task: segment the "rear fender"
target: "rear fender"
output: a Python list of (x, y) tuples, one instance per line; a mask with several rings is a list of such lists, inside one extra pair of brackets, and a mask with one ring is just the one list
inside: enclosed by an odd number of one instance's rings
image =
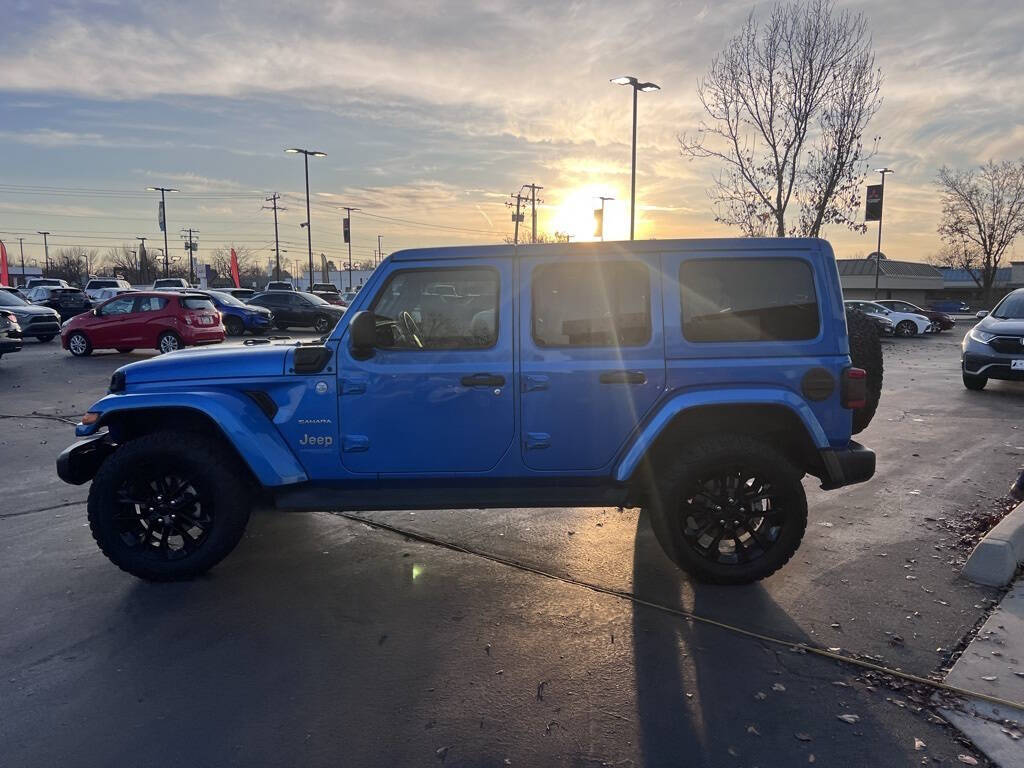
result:
[(758, 406), (783, 407), (794, 413), (806, 429), (808, 436), (816, 449), (823, 450), (830, 448), (827, 436), (810, 408), (804, 400), (789, 390), (769, 387), (690, 391), (676, 396), (664, 403), (646, 423), (616, 467), (614, 479), (618, 482), (626, 482), (631, 478), (647, 453), (655, 444), (658, 438), (677, 417), (693, 409), (711, 406)]
[(115, 422), (118, 415), (144, 417), (147, 410), (162, 414), (177, 410), (201, 415), (218, 430), (225, 441), (230, 444), (263, 486), (279, 486), (302, 482), (308, 479), (307, 474), (274, 425), (253, 400), (243, 393), (231, 393), (219, 391), (190, 391), (169, 393), (112, 394), (105, 397), (88, 409), (101, 415), (94, 425), (77, 425), (76, 432), (79, 437), (92, 435), (100, 428)]

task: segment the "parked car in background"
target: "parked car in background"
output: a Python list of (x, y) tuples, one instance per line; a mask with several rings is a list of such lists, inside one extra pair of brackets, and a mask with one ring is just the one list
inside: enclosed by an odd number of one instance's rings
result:
[[(86, 294), (91, 300), (98, 301), (103, 300), (99, 292), (104, 289), (113, 289), (132, 290), (131, 286), (127, 281), (122, 278), (90, 278), (87, 283), (84, 290)], [(111, 297), (108, 294), (107, 298)]]
[(70, 287), (68, 283), (63, 279), (49, 278), (29, 278), (26, 283), (25, 290), (42, 286), (65, 287)]
[(19, 296), (8, 292), (0, 292), (0, 309), (17, 318), (22, 338), (26, 337), (35, 338), (40, 342), (49, 342), (59, 333), (61, 318), (56, 310), (49, 307), (32, 304)]
[(317, 333), (326, 333), (333, 329), (345, 312), (344, 308), (330, 304), (314, 294), (298, 291), (267, 291), (253, 297), (248, 303), (252, 305), (264, 307), (273, 313), (275, 326), (283, 331), (291, 327), (312, 327)]
[(89, 355), (95, 349), (116, 349), (124, 354), (138, 348), (154, 348), (163, 353), (174, 351), (187, 346), (218, 343), (225, 339), (225, 331), (220, 316), (211, 300), (205, 296), (166, 292), (139, 291), (118, 296), (103, 303), (91, 312), (77, 316), (61, 327), (62, 346), (76, 356)]
[(847, 312), (861, 312), (871, 321), (875, 324), (881, 336), (892, 336), (894, 333), (894, 326), (892, 320), (877, 308), (870, 307), (863, 309), (851, 306), (849, 302), (843, 302), (846, 306)]
[(25, 296), (31, 303), (41, 306), (45, 306), (57, 311), (63, 321), (89, 310), (92, 305), (85, 293), (80, 288), (64, 287), (41, 286), (30, 289)]
[(252, 306), (227, 293), (214, 290), (192, 290), (188, 295), (200, 295), (209, 298), (220, 313), (225, 330), (228, 336), (242, 336), (247, 330), (254, 335), (264, 335), (272, 326), (273, 315), (270, 310), (260, 306)]
[(964, 386), (970, 390), (982, 390), (990, 378), (1017, 381), (1024, 381), (1024, 289), (1017, 289), (1004, 297), (990, 313), (978, 312), (983, 316), (980, 322), (969, 331), (962, 343), (962, 378)]
[(0, 357), (9, 353), (20, 351), (23, 345), (20, 326), (17, 317), (12, 313), (4, 309), (0, 309)]
[(150, 290), (187, 290), (191, 288), (190, 284), (183, 278), (161, 278), (155, 280)]
[(137, 290), (131, 287), (124, 288), (119, 287), (115, 288), (101, 288), (94, 291), (94, 295), (90, 297), (93, 304), (97, 304), (119, 295), (136, 291)]
[(938, 312), (964, 314), (970, 312), (970, 307), (966, 302), (955, 300), (942, 300), (930, 303), (929, 308), (934, 311)]
[(295, 290), (291, 282), (285, 281), (269, 281), (263, 291), (291, 291)]
[(346, 307), (352, 303), (355, 299), (358, 294), (358, 291), (352, 291), (351, 290), (347, 291), (341, 292), (340, 296), (343, 303)]
[(932, 328), (931, 321), (921, 314), (901, 312), (889, 309), (876, 302), (857, 300), (848, 300), (844, 302), (846, 306), (866, 312), (880, 313), (892, 321), (894, 329), (894, 335), (908, 337), (931, 332)]
[(904, 313), (922, 315), (930, 320), (935, 332), (952, 329), (956, 324), (955, 319), (945, 312), (924, 309), (911, 303), (899, 300), (879, 300), (875, 302), (892, 311)]
[(21, 298), (25, 298), (23, 291), (18, 287), (12, 286), (0, 285), (0, 292), (4, 292), (15, 295)]
[(231, 287), (227, 288), (209, 289), (212, 290), (216, 290), (222, 293), (226, 293), (246, 303), (250, 298), (258, 293), (256, 290), (247, 288), (236, 288)]
[(341, 292), (339, 288), (331, 283), (314, 283), (311, 288), (310, 292), (315, 295), (334, 305), (345, 306), (349, 304), (343, 300)]

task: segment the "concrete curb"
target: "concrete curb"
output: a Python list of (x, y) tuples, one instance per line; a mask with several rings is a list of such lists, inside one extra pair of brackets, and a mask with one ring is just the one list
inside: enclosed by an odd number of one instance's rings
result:
[(990, 586), (1001, 587), (1010, 583), (1016, 571), (1018, 564), (1024, 562), (1024, 502), (1013, 510), (980, 541), (971, 554), (962, 571), (962, 576), (975, 583)]

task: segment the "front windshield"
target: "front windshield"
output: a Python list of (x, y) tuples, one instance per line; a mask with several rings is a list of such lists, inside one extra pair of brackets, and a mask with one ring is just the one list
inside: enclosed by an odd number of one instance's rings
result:
[(1024, 292), (1016, 292), (1006, 296), (996, 307), (992, 312), (992, 316), (1001, 319), (1024, 319)]
[(243, 307), (246, 306), (242, 301), (230, 294), (217, 291), (211, 291), (210, 295), (219, 302), (226, 305), (231, 306)]
[(28, 303), (16, 295), (7, 291), (0, 291), (0, 306), (24, 306)]

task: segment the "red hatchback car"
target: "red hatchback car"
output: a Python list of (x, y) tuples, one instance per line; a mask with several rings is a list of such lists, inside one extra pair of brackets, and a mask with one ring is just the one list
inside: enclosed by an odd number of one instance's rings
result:
[(159, 292), (135, 292), (120, 295), (108, 300), (91, 311), (75, 316), (61, 327), (62, 346), (76, 356), (87, 356), (95, 349), (113, 348), (124, 354), (138, 348), (154, 348), (163, 353), (189, 346), (223, 342), (225, 331), (220, 314), (208, 298), (163, 291)]

